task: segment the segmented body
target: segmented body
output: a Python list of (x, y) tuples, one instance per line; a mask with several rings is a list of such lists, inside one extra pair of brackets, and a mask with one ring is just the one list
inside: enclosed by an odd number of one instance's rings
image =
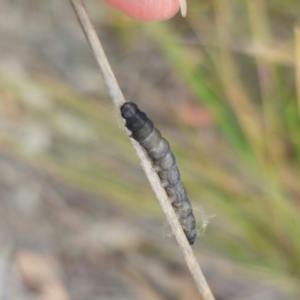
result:
[(139, 142), (141, 146), (145, 149), (157, 170), (159, 176), (174, 209), (176, 213), (188, 240), (191, 245), (194, 243), (196, 236), (195, 220), (190, 202), (187, 197), (185, 189), (180, 179), (180, 174), (176, 164), (175, 158), (170, 149), (169, 143), (161, 135), (160, 131), (154, 127), (152, 122), (145, 113), (140, 111), (136, 104), (127, 101), (121, 108), (121, 115), (126, 121), (126, 126), (132, 133), (132, 138)]

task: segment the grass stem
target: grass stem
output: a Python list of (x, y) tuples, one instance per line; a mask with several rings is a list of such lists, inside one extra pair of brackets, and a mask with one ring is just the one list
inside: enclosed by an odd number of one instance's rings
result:
[[(176, 215), (165, 191), (161, 184), (159, 177), (152, 167), (152, 162), (139, 144), (132, 139), (130, 139), (139, 158), (144, 171), (164, 213), (172, 229), (172, 231), (179, 245), (191, 273), (203, 300), (213, 300), (214, 298), (198, 263), (195, 257), (192, 249), (188, 242)], [(125, 101), (124, 97), (115, 78), (100, 42), (82, 1), (83, 0), (70, 0), (72, 4), (80, 24), (89, 43), (103, 76), (118, 116), (121, 120), (120, 108)]]

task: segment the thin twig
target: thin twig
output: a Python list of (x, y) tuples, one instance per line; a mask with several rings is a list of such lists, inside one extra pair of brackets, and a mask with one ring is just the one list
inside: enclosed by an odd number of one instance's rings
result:
[[(215, 300), (198, 263), (182, 229), (174, 210), (156, 172), (153, 169), (151, 161), (142, 148), (136, 141), (130, 138), (134, 148), (141, 162), (141, 164), (146, 175), (164, 213), (172, 229), (172, 231), (180, 247), (190, 271), (201, 295), (203, 300)], [(124, 97), (119, 87), (102, 47), (98, 37), (92, 24), (82, 1), (83, 0), (70, 0), (76, 13), (80, 24), (91, 47), (94, 55), (99, 66), (112, 99), (119, 118), (121, 119), (120, 108), (125, 101)]]

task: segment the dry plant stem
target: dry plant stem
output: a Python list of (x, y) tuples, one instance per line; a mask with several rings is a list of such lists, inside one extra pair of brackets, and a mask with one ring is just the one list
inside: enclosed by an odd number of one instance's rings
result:
[[(132, 139), (130, 139), (137, 154), (140, 159), (143, 169), (147, 177), (163, 211), (172, 229), (172, 231), (180, 247), (190, 271), (201, 295), (203, 300), (215, 300), (198, 263), (195, 257), (191, 247), (188, 242), (172, 206), (156, 172), (155, 172), (150, 159), (140, 145)], [(114, 75), (111, 69), (107, 59), (97, 35), (84, 6), (82, 0), (70, 0), (76, 13), (81, 26), (90, 45), (97, 62), (100, 68), (106, 84), (113, 101), (118, 116), (121, 120), (120, 108), (125, 101)]]

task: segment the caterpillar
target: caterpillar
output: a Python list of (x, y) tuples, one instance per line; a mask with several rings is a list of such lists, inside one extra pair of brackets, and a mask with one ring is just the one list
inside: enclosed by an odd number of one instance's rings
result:
[(121, 108), (121, 115), (126, 121), (125, 125), (132, 134), (132, 138), (134, 139), (144, 148), (156, 169), (160, 178), (162, 184), (178, 217), (179, 221), (188, 240), (191, 245), (194, 244), (197, 232), (196, 231), (196, 224), (192, 209), (191, 203), (187, 197), (185, 189), (180, 179), (180, 174), (176, 165), (176, 161), (174, 156), (170, 149), (169, 143), (162, 136), (159, 130), (154, 127), (153, 123), (144, 112), (140, 111), (137, 105), (131, 102), (125, 102)]

